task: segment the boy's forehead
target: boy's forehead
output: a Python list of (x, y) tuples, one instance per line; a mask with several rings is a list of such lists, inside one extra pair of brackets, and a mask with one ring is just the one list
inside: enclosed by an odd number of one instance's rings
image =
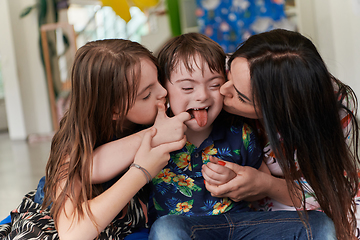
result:
[(172, 72), (181, 73), (187, 73), (191, 74), (195, 71), (200, 70), (204, 73), (204, 69), (209, 67), (207, 62), (204, 59), (197, 55), (193, 56), (190, 56), (186, 58), (181, 58), (176, 61), (174, 66), (173, 67)]

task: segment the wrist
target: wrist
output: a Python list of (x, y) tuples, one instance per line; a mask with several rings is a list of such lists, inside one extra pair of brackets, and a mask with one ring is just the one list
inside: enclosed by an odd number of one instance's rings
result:
[(142, 172), (145, 178), (147, 183), (148, 183), (152, 180), (152, 176), (151, 175), (147, 169), (135, 163), (132, 163), (130, 166), (130, 168), (135, 168)]
[(126, 175), (128, 175), (130, 176), (132, 180), (131, 179), (131, 184), (138, 185), (141, 187), (147, 184), (148, 183), (147, 179), (144, 175), (144, 173), (140, 170), (134, 167), (130, 167), (126, 173)]

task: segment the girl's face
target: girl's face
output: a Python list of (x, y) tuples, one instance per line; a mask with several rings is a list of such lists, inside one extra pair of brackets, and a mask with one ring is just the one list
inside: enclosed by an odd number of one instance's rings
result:
[(248, 62), (245, 58), (237, 57), (232, 61), (229, 73), (228, 74), (228, 81), (220, 88), (220, 92), (224, 97), (224, 110), (230, 113), (241, 116), (249, 118), (256, 119), (260, 118), (256, 112), (260, 113), (257, 108), (255, 112), (255, 110), (252, 95), (250, 79), (250, 72)]
[(151, 61), (147, 59), (143, 59), (141, 62), (141, 72), (140, 81), (134, 105), (130, 109), (126, 117), (126, 119), (133, 123), (146, 125), (154, 123), (157, 113), (157, 103), (165, 104), (166, 100), (167, 91), (161, 85), (158, 81), (157, 69), (155, 65)]

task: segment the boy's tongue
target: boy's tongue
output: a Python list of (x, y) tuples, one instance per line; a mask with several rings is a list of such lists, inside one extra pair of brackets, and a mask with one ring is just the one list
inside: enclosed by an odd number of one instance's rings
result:
[(194, 110), (192, 109), (189, 111), (191, 115), (193, 115), (196, 120), (198, 125), (201, 127), (205, 126), (207, 123), (207, 111), (204, 109), (198, 110)]

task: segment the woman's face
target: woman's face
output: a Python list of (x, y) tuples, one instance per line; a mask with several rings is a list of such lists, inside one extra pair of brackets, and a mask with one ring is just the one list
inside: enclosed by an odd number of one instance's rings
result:
[(252, 97), (251, 87), (250, 80), (250, 72), (247, 59), (241, 57), (237, 57), (232, 61), (228, 75), (228, 81), (220, 88), (220, 92), (224, 97), (224, 110), (230, 113), (249, 118), (256, 119), (260, 118), (257, 114), (258, 110), (255, 111), (254, 105)]

